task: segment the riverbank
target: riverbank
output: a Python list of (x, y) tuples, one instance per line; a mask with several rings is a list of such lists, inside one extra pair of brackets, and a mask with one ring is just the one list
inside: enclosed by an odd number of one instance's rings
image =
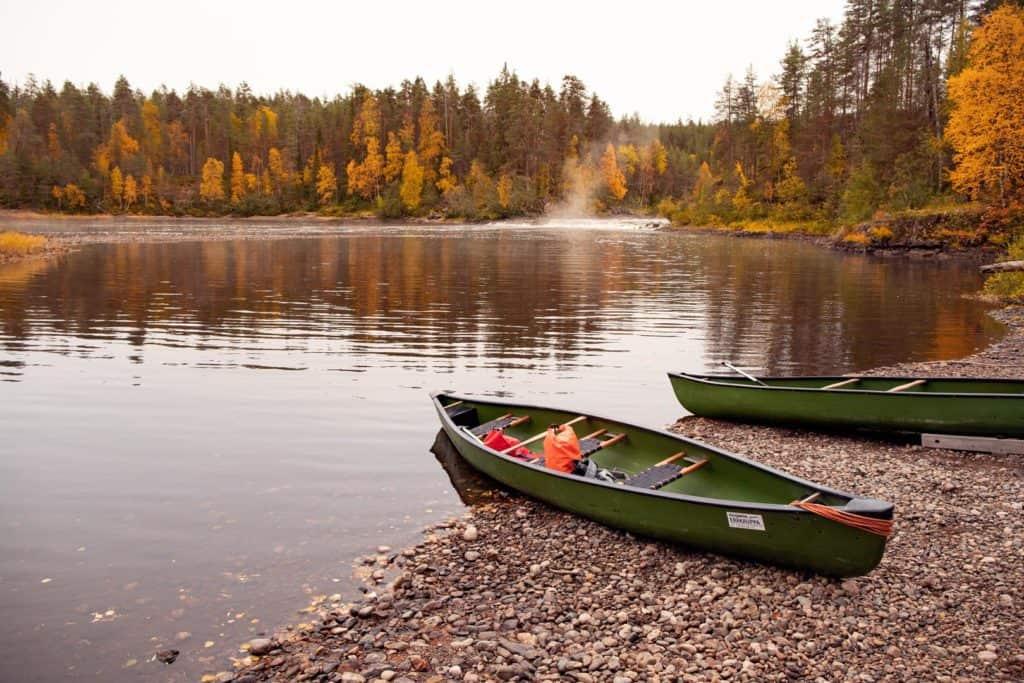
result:
[(978, 205), (966, 204), (947, 207), (904, 211), (891, 214), (880, 214), (870, 220), (848, 225), (835, 224), (819, 220), (794, 221), (790, 220), (758, 219), (727, 221), (717, 225), (701, 226), (679, 225), (678, 229), (736, 236), (803, 240), (838, 250), (887, 257), (932, 258), (954, 256), (966, 256), (980, 260), (991, 259), (1003, 252), (1008, 241), (1024, 223), (1024, 218), (1017, 212), (1007, 211), (1001, 212)]
[[(905, 443), (729, 423), (690, 417), (679, 420), (672, 429), (751, 456), (761, 461), (824, 484), (895, 502), (897, 526), (881, 565), (867, 576), (842, 581), (720, 557), (633, 537), (504, 491), (484, 491), (468, 498), (478, 502), (465, 517), (428, 529), (422, 542), (397, 554), (385, 549), (364, 559), (357, 572), (367, 580), (364, 597), (350, 604), (333, 595), (310, 606), (314, 619), (250, 643), (236, 670), (208, 676), (209, 681), (536, 680), (618, 681), (699, 680), (909, 680), (964, 681), (1019, 680), (1024, 674), (1024, 620), (1018, 586), (1024, 585), (1024, 515), (1024, 464), (1018, 456), (977, 455), (928, 449)], [(879, 373), (1024, 376), (1024, 306), (997, 312), (1010, 329), (1000, 342), (966, 359), (875, 369)], [(465, 472), (452, 480), (468, 489)]]

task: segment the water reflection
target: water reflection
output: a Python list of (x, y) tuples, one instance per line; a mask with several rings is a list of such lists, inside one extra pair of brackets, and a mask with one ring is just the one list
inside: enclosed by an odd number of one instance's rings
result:
[[(651, 234), (555, 233), (494, 230), (468, 233), (358, 233), (339, 238), (163, 244), (125, 244), (89, 248), (55, 262), (31, 262), (0, 271), (0, 322), (7, 351), (38, 349), (86, 355), (103, 351), (98, 341), (120, 339), (133, 345), (340, 354), (362, 361), (336, 370), (363, 370), (390, 359), (427, 358), (443, 368), (457, 358), (475, 358), (483, 368), (535, 367), (542, 358), (585, 367), (591, 353), (609, 350), (625, 337), (687, 336), (700, 341), (699, 355), (663, 359), (666, 367), (701, 366), (729, 357), (770, 372), (843, 370), (903, 360), (955, 357), (974, 350), (997, 327), (958, 294), (976, 287), (977, 278), (970, 268), (926, 263), (887, 263), (856, 256), (842, 257), (802, 244), (685, 236), (662, 232)], [(45, 338), (52, 333), (73, 336), (77, 343), (46, 348)], [(307, 369), (311, 364), (268, 364), (268, 368)]]
[(492, 501), (496, 493), (506, 489), (501, 484), (477, 471), (462, 458), (452, 441), (443, 430), (439, 430), (430, 449), (450, 480), (453, 489), (458, 495), (461, 502), (468, 506), (477, 505)]

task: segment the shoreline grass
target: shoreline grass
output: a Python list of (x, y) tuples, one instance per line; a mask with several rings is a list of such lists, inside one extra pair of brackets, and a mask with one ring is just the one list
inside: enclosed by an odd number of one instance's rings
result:
[(13, 231), (2, 231), (0, 235), (0, 258), (20, 258), (45, 251), (49, 245), (49, 241), (46, 237)]

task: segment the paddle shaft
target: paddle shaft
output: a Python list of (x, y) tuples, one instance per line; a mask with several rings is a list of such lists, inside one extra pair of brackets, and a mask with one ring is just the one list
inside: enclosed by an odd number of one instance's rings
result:
[(758, 384), (764, 385), (766, 384), (757, 378), (738, 368), (729, 362), (727, 361), (722, 361), (722, 364), (732, 370), (740, 374), (746, 378)]
[[(522, 447), (541, 439), (546, 435), (547, 431), (545, 431), (538, 434), (508, 448), (501, 451), (502, 454), (506, 454), (517, 448)], [(587, 416), (579, 416), (563, 424), (563, 426), (568, 426), (588, 419)]]

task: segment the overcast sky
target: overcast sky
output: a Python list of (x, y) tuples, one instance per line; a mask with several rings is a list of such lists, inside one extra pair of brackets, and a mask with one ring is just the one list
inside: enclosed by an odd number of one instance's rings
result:
[(775, 74), (788, 40), (806, 38), (817, 17), (841, 18), (843, 0), (732, 0), (651, 2), (640, 0), (613, 3), (521, 0), (514, 2), (407, 2), (403, 0), (351, 2), (174, 0), (158, 2), (0, 0), (0, 71), (5, 82), (23, 82), (29, 74), (59, 84), (98, 82), (108, 93), (119, 73), (145, 92), (164, 84), (180, 90), (192, 83), (213, 88), (222, 83), (233, 87), (246, 80), (256, 93), (288, 89), (316, 96), (344, 93), (357, 81), (378, 89), (421, 74), (429, 83), (453, 73), (461, 84), (473, 82), (484, 88), (505, 62), (522, 77), (557, 84), (565, 73), (573, 73), (609, 102), (616, 117), (634, 112), (653, 122), (710, 116), (715, 94), (727, 74), (742, 75), (750, 63), (762, 78)]

